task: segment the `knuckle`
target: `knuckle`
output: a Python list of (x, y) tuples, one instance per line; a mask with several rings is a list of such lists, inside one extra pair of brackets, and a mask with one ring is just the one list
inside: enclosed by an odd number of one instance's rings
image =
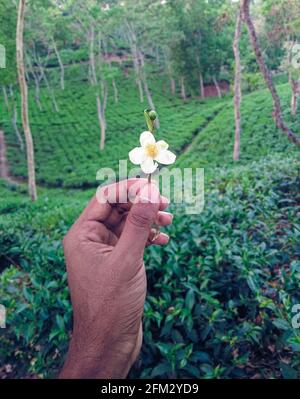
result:
[(137, 227), (144, 228), (148, 228), (151, 226), (153, 217), (151, 210), (139, 209), (134, 211), (129, 215), (130, 222)]

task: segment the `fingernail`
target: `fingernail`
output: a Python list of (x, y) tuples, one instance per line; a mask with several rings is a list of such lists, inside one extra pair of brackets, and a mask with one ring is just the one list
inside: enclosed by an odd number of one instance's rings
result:
[(173, 214), (172, 214), (168, 212), (159, 211), (161, 212), (158, 215), (158, 223), (160, 223), (166, 218), (164, 217), (170, 218), (169, 224), (170, 222), (170, 225), (173, 221)]
[(172, 223), (173, 221), (174, 215), (170, 213), (167, 214), (170, 216)]
[(169, 242), (170, 238), (167, 234), (163, 233), (161, 233), (159, 237), (160, 239), (161, 244), (164, 245), (165, 245)]

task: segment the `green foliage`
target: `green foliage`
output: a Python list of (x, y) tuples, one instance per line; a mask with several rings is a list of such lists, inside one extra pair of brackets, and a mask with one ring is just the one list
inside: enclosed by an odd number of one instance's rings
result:
[(8, 2), (4, 0), (1, 0), (0, 3), (0, 44), (5, 47), (6, 57), (6, 69), (0, 69), (0, 81), (1, 85), (8, 85), (15, 82), (17, 74), (16, 67), (15, 55), (16, 49), (15, 41), (16, 31), (16, 7), (12, 2)]
[[(114, 103), (112, 87), (109, 88), (109, 98), (106, 116), (107, 120), (107, 136), (105, 150), (99, 151), (100, 129), (97, 115), (96, 100), (93, 89), (85, 82), (79, 81), (73, 82), (69, 77), (81, 79), (86, 71), (76, 66), (66, 76), (66, 89), (55, 93), (60, 112), (55, 114), (47, 89), (42, 86), (41, 93), (42, 112), (35, 103), (33, 89), (31, 92), (29, 108), (30, 112), (30, 122), (36, 151), (37, 179), (39, 184), (55, 187), (89, 187), (97, 185), (96, 176), (97, 170), (104, 166), (113, 168), (118, 173), (118, 159), (128, 159), (128, 152), (138, 144), (139, 134), (146, 129), (143, 113), (146, 103), (141, 104), (138, 99), (136, 86), (132, 78), (126, 79), (116, 79), (119, 91), (119, 103)], [(171, 97), (163, 80), (153, 76), (149, 81), (161, 122), (160, 137), (172, 143), (172, 149), (179, 154), (181, 149), (188, 144), (198, 128), (206, 124), (223, 105), (217, 100), (213, 99), (204, 104), (196, 101), (185, 104), (178, 99)], [(14, 130), (9, 115), (4, 107), (5, 113), (0, 113), (0, 124), (5, 132), (8, 149), (8, 160), (11, 167), (11, 173), (16, 176), (27, 177), (27, 167), (25, 153), (20, 152)], [(180, 114), (180, 118), (175, 117), (176, 112)], [(55, 72), (52, 77), (58, 78)]]
[[(83, 47), (82, 47), (78, 49), (65, 49), (61, 50), (60, 54), (63, 64), (67, 66), (73, 63), (78, 63), (83, 62), (88, 60), (88, 49)], [(59, 65), (57, 58), (55, 54), (52, 54), (49, 58), (47, 64), (48, 67), (58, 67)]]
[[(30, 53), (35, 47), (42, 60), (48, 55), (46, 73), (53, 88), (60, 111), (55, 113), (49, 90), (41, 84), (42, 111), (37, 108), (32, 80), (29, 95), (30, 121), (35, 145), (39, 199), (34, 205), (28, 200), (25, 187), (0, 181), (0, 301), (7, 309), (7, 328), (0, 333), (0, 365), (11, 365), (11, 376), (20, 378), (35, 376), (46, 378), (56, 376), (66, 353), (72, 326), (72, 315), (61, 240), (95, 191), (79, 189), (97, 186), (96, 173), (100, 167), (110, 167), (117, 171), (119, 159), (128, 159), (128, 151), (138, 144), (139, 133), (146, 128), (142, 112), (149, 104), (139, 102), (130, 57), (122, 65), (102, 63), (96, 72), (109, 83), (106, 150), (99, 151), (100, 136), (94, 89), (87, 83), (89, 52), (87, 34), (91, 21), (96, 23), (96, 53), (129, 54), (125, 16), (136, 34), (138, 47), (143, 52), (146, 64), (144, 70), (161, 122), (159, 137), (168, 141), (178, 156), (176, 167), (204, 167), (206, 176), (205, 209), (200, 215), (186, 215), (184, 206), (169, 209), (174, 213), (174, 224), (166, 229), (172, 238), (167, 248), (147, 248), (148, 293), (144, 318), (144, 342), (140, 357), (129, 376), (140, 378), (170, 377), (189, 378), (300, 378), (300, 332), (292, 327), (292, 306), (299, 303), (300, 240), (300, 169), (299, 152), (275, 126), (272, 117), (272, 101), (264, 86), (244, 27), (240, 44), (244, 92), (254, 92), (243, 97), (242, 110), (241, 160), (237, 166), (232, 160), (234, 125), (232, 100), (227, 98), (202, 101), (190, 98), (184, 103), (170, 93), (169, 78), (174, 77), (178, 86), (180, 76), (184, 75), (188, 93), (198, 95), (199, 71), (207, 83), (213, 76), (228, 76), (233, 70), (232, 43), (237, 5), (229, 1), (191, 1), (154, 2), (152, 7), (145, 7), (144, 2), (128, 1), (126, 8), (112, 6), (109, 11), (104, 11), (92, 0), (85, 9), (76, 1), (65, 2), (58, 10), (55, 2), (40, 0), (28, 5), (26, 17), (26, 48)], [(0, 72), (1, 84), (16, 83), (14, 56), (16, 8), (0, 0), (0, 43), (7, 44), (9, 68)], [(11, 121), (11, 112), (1, 98), (0, 125), (5, 132), (10, 170), (14, 176), (27, 178), (25, 153), (20, 151)], [(277, 68), (283, 55), (281, 45), (284, 38), (267, 42), (274, 25), (274, 11), (268, 1), (264, 8), (266, 23), (259, 36), (269, 67)], [(300, 117), (292, 120), (289, 115), (290, 89), (287, 84), (279, 86), (285, 119), (296, 132), (300, 131)], [(53, 49), (54, 41), (65, 66), (65, 91), (59, 90), (59, 62)], [(117, 83), (120, 102), (114, 103), (112, 79)], [(287, 76), (277, 76), (276, 84), (286, 83)], [(20, 111), (18, 107), (18, 126), (21, 130)], [(295, 39), (299, 31), (292, 25)], [(291, 21), (295, 22), (293, 13), (289, 12)]]
[[(140, 359), (131, 372), (131, 377), (168, 377), (235, 378), (259, 376), (267, 378), (278, 377), (299, 377), (300, 370), (299, 353), (300, 331), (291, 327), (292, 305), (299, 302), (300, 228), (299, 221), (300, 163), (292, 158), (277, 156), (229, 171), (223, 168), (217, 170), (207, 189), (205, 210), (199, 215), (186, 215), (181, 207), (171, 209), (175, 214), (174, 225), (167, 230), (173, 239), (166, 248), (150, 248), (147, 252), (148, 293), (144, 319), (144, 342)], [(39, 201), (35, 205), (12, 188), (2, 183), (0, 189), (5, 201), (1, 206), (0, 243), (0, 265), (2, 269), (0, 289), (1, 303), (7, 307), (7, 328), (0, 336), (0, 363), (12, 365), (12, 376), (19, 377), (37, 375), (44, 377), (55, 376), (66, 352), (72, 320), (61, 241), (68, 228), (84, 206), (91, 193), (83, 192), (41, 190)]]
[(242, 90), (245, 92), (252, 92), (254, 91), (263, 89), (265, 87), (265, 83), (262, 76), (260, 72), (256, 72), (258, 73), (244, 73), (242, 76)]
[[(242, 113), (241, 154), (240, 162), (245, 164), (251, 160), (257, 160), (262, 159), (266, 156), (284, 152), (299, 154), (299, 151), (295, 145), (289, 142), (286, 136), (279, 130), (275, 126), (272, 116), (273, 106), (269, 91), (265, 90), (260, 92), (256, 92), (243, 97), (241, 113)], [(204, 128), (192, 143), (187, 152), (180, 157), (179, 164), (182, 168), (188, 165), (195, 167), (205, 167), (205, 173), (210, 174), (215, 174), (214, 166), (221, 166), (233, 167), (232, 153), (233, 149), (234, 115), (231, 101), (227, 106)], [(300, 132), (300, 121), (299, 117), (294, 120), (291, 119), (289, 106), (290, 100), (290, 91), (288, 85), (283, 85), (278, 88), (282, 100), (284, 117), (287, 121), (290, 127), (296, 132)]]

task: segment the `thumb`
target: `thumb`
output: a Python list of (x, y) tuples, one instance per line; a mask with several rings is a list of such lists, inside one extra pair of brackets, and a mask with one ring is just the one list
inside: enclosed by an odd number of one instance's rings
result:
[(142, 187), (133, 204), (129, 213), (121, 236), (115, 248), (116, 253), (121, 256), (124, 261), (128, 259), (130, 262), (142, 259), (151, 228), (156, 219), (160, 204), (160, 194), (157, 186), (151, 182)]

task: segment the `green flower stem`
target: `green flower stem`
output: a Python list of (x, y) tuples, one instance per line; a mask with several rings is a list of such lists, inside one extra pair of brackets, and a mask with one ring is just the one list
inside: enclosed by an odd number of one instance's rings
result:
[[(155, 120), (157, 117), (157, 115), (155, 111), (150, 109), (145, 109), (144, 114), (146, 121), (147, 126), (149, 131), (153, 134), (155, 133)], [(160, 226), (158, 226), (155, 222), (152, 227), (154, 230), (155, 228), (155, 236), (153, 237), (157, 237), (159, 235), (160, 231)], [(151, 181), (152, 174), (149, 174), (148, 177), (148, 182), (150, 185)]]
[[(147, 126), (149, 130), (153, 135), (155, 131), (155, 120), (157, 117), (157, 115), (155, 111), (150, 109), (145, 109), (144, 114), (146, 121)], [(148, 177), (148, 183), (151, 183), (151, 174), (149, 174)]]

